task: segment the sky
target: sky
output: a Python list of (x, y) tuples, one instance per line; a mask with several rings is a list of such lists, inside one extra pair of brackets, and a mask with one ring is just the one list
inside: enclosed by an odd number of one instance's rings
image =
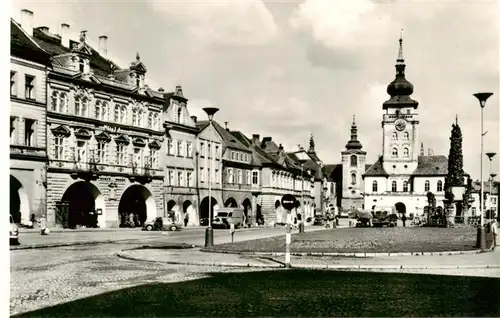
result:
[[(58, 33), (60, 23), (68, 23), (75, 34), (85, 29), (91, 45), (97, 43), (100, 35), (108, 35), (108, 53), (122, 67), (128, 67), (138, 51), (147, 68), (147, 81), (152, 88), (162, 87), (171, 92), (177, 84), (182, 85), (191, 115), (207, 119), (201, 108), (209, 106), (221, 108), (214, 118), (223, 126), (226, 120), (231, 130), (239, 130), (248, 135), (270, 136), (287, 151), (297, 151), (299, 144), (307, 147), (312, 132), (318, 154), (325, 164), (341, 163), (341, 153), (350, 137), (350, 125), (355, 114), (359, 138), (367, 155), (367, 163), (373, 163), (382, 153), (382, 103), (390, 98), (385, 89), (394, 78), (399, 36), (402, 32), (407, 79), (414, 85), (413, 99), (419, 102), (420, 129), (419, 142), (436, 154), (448, 155), (451, 127), (457, 115), (463, 135), (464, 169), (475, 178), (479, 178), (480, 146), (480, 106), (473, 94), (481, 91), (494, 92), (484, 109), (484, 152), (499, 152), (499, 4), (494, 1), (400, 1), (340, 0), (266, 1), (252, 0), (230, 1), (57, 1), (17, 1), (12, 2), (11, 16), (19, 22), (20, 10), (26, 8), (34, 12), (34, 26), (48, 26), (53, 33)], [(500, 173), (498, 155), (493, 161), (493, 172)], [(489, 173), (489, 162), (484, 155), (484, 179)]]

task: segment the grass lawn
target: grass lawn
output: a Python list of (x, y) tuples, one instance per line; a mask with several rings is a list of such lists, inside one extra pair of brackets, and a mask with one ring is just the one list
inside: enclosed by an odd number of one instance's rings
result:
[[(447, 251), (470, 250), (475, 249), (476, 237), (476, 228), (441, 228), (419, 227), (397, 227), (393, 228), (352, 228), (326, 229), (321, 231), (307, 232), (307, 227), (305, 233), (292, 235), (291, 252), (342, 252), (346, 253), (355, 252), (433, 252)], [(278, 237), (223, 244), (203, 249), (207, 251), (234, 252), (285, 252), (285, 229), (283, 229), (283, 235)]]
[(298, 270), (279, 270), (275, 271), (236, 273), (224, 273), (210, 274), (210, 278), (169, 284), (151, 284), (124, 289), (66, 303), (23, 314), (23, 317), (145, 317), (184, 316), (201, 317), (312, 316), (462, 316), (500, 316), (500, 279), (472, 277), (376, 273)]

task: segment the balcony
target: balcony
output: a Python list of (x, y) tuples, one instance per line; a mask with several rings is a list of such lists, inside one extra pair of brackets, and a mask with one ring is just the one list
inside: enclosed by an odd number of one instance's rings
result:
[(239, 190), (254, 191), (258, 191), (260, 190), (260, 186), (259, 185), (247, 184), (226, 183), (223, 184), (224, 190)]
[(10, 154), (11, 158), (28, 158), (39, 159), (44, 160), (46, 157), (46, 152), (45, 148), (28, 146), (24, 145), (17, 145), (11, 144), (10, 147)]
[(151, 158), (147, 156), (145, 157), (143, 162), (138, 158), (133, 158), (133, 154), (130, 163), (131, 173), (128, 177), (131, 182), (138, 182), (141, 184), (151, 183), (153, 179), (154, 170), (151, 163)]
[(100, 173), (97, 160), (95, 159), (94, 152), (90, 150), (89, 162), (85, 162), (75, 161), (74, 166), (70, 175), (74, 179), (82, 179), (86, 181), (93, 181), (99, 179)]

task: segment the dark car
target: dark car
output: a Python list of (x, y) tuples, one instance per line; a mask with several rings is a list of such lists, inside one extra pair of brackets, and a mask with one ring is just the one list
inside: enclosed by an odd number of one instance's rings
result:
[(326, 221), (325, 217), (321, 215), (318, 215), (314, 217), (314, 220), (313, 225), (320, 226), (321, 226), (325, 225), (325, 221)]
[(171, 218), (167, 218), (157, 217), (152, 220), (148, 221), (146, 221), (143, 225), (142, 230), (151, 231), (161, 231), (166, 230), (173, 231), (180, 230), (182, 226), (182, 224), (174, 222)]

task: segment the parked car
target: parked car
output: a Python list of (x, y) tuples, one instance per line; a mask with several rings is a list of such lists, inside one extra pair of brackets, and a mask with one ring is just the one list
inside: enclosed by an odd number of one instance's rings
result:
[(239, 227), (243, 226), (244, 210), (240, 208), (220, 208), (212, 222), (212, 228), (229, 228), (230, 224), (234, 224), (235, 228), (239, 228)]
[(325, 221), (326, 221), (324, 216), (322, 215), (316, 215), (314, 218), (314, 220), (313, 225), (317, 226), (321, 226), (325, 225)]
[(19, 231), (18, 227), (14, 222), (12, 215), (10, 215), (10, 232), (9, 230), (10, 236), (10, 244), (13, 245), (18, 245), (19, 243)]
[(152, 220), (146, 221), (143, 225), (142, 230), (151, 231), (161, 231), (166, 230), (173, 231), (180, 230), (182, 226), (183, 225), (179, 222), (175, 222), (170, 218), (157, 217)]

